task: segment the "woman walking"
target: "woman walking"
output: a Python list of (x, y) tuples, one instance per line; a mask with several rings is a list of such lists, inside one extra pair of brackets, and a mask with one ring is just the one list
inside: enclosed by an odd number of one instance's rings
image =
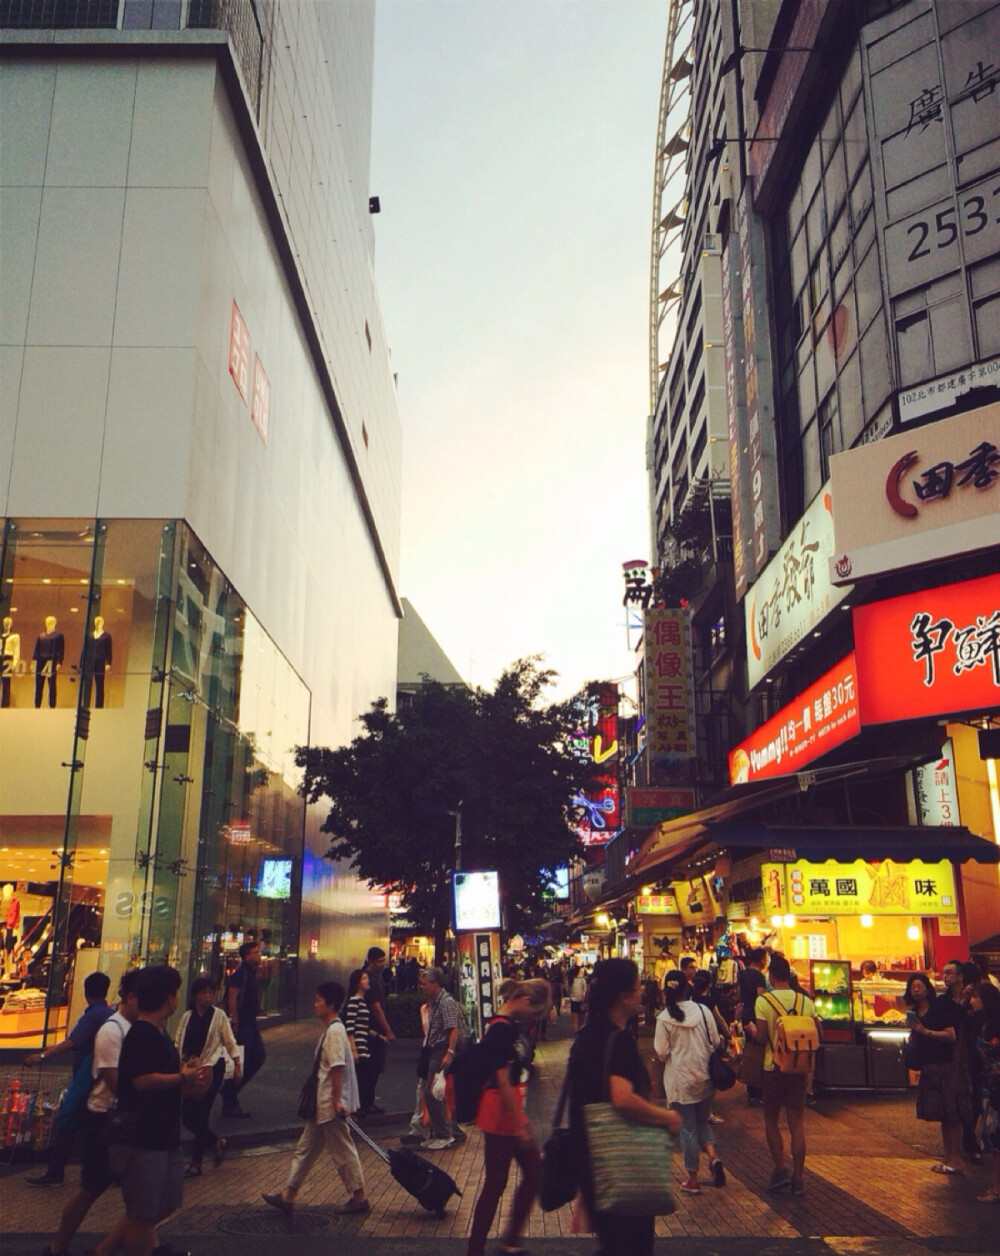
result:
[(208, 1090), (202, 1095), (188, 1094), (182, 1100), (182, 1122), (194, 1136), (191, 1158), (184, 1173), (188, 1177), (201, 1176), (205, 1151), (213, 1151), (215, 1167), (221, 1166), (227, 1141), (213, 1132), (210, 1127), (211, 1110), (224, 1078), (226, 1055), (234, 1062), (234, 1080), (238, 1083), (241, 1077), (241, 1067), (237, 1044), (228, 1018), (222, 1009), (214, 1006), (215, 984), (209, 977), (199, 977), (190, 987), (189, 1008), (184, 1014), (176, 1032), (174, 1044), (183, 1061), (198, 1058), (202, 1065), (212, 1069), (212, 1078)]
[(300, 1188), (320, 1153), (325, 1147), (351, 1197), (333, 1210), (337, 1215), (365, 1214), (370, 1211), (362, 1168), (345, 1118), (359, 1107), (356, 1075), (349, 1043), (339, 1013), (345, 999), (344, 987), (337, 982), (326, 982), (317, 987), (313, 1011), (324, 1026), (324, 1032), (317, 1046), (314, 1061), (318, 1081), (315, 1118), (307, 1120), (293, 1155), (287, 1185), (281, 1193), (262, 1194), (264, 1201), (286, 1214), (291, 1214)]
[(665, 1009), (657, 1018), (653, 1047), (658, 1058), (665, 1062), (664, 1085), (668, 1105), (679, 1113), (682, 1119), (681, 1141), (686, 1178), (678, 1187), (683, 1192), (694, 1196), (702, 1193), (698, 1178), (700, 1150), (706, 1150), (712, 1185), (723, 1187), (726, 1180), (722, 1159), (718, 1156), (709, 1119), (711, 1103), (715, 1092), (709, 1074), (709, 1058), (721, 1039), (718, 1028), (708, 1009), (692, 999), (692, 987), (680, 971), (671, 971), (664, 978)]
[(585, 973), (582, 967), (575, 965), (571, 969), (569, 975), (569, 993), (572, 1029), (575, 1036), (581, 1027), (584, 1004), (587, 998), (588, 987)]
[(932, 1166), (932, 1171), (948, 1176), (964, 1174), (961, 1145), (963, 1116), (967, 1115), (967, 1104), (964, 1109), (957, 1091), (953, 1056), (957, 1039), (957, 1024), (962, 1011), (948, 995), (936, 996), (929, 980), (924, 973), (913, 973), (908, 980), (902, 999), (908, 1008), (907, 1019), (911, 1026), (908, 1065), (920, 1071), (916, 1102), (916, 1117), (921, 1120), (940, 1123), (943, 1147), (943, 1159)]
[(360, 1101), (359, 1112), (363, 1115), (374, 1115), (381, 1111), (375, 1105), (375, 1088), (378, 1075), (374, 1069), (371, 1048), (371, 1039), (378, 1036), (372, 1028), (370, 1010), (365, 998), (370, 985), (369, 973), (362, 968), (351, 972), (348, 983), (348, 996), (343, 1017), (344, 1027), (348, 1037), (356, 1072)]
[(981, 1127), (983, 1151), (991, 1158), (990, 1189), (976, 1197), (979, 1203), (1000, 1204), (1000, 992), (987, 980), (974, 986), (970, 996), (970, 1007), (977, 1018), (976, 1045), (979, 1061), (979, 1071), (985, 1095)]
[(511, 1162), (517, 1161), (521, 1175), (498, 1251), (509, 1253), (524, 1253), (519, 1241), (539, 1185), (541, 1156), (523, 1105), (531, 1056), (530, 1039), (520, 1030), (542, 1020), (549, 1010), (551, 995), (549, 983), (541, 978), (522, 982), (506, 981), (501, 984), (502, 1000), (500, 1013), (490, 1023), (483, 1042), (488, 1081), (481, 1097), (475, 1125), (483, 1131), (484, 1159), (484, 1182), (475, 1208), (466, 1256), (484, 1256), (487, 1238), (508, 1179)]
[[(601, 1241), (599, 1256), (652, 1256), (654, 1248), (654, 1216), (626, 1216), (596, 1212), (587, 1146), (584, 1106), (609, 1100), (624, 1118), (639, 1125), (657, 1126), (677, 1134), (683, 1125), (679, 1114), (648, 1102), (649, 1077), (633, 1037), (624, 1031), (627, 1023), (639, 1010), (643, 989), (637, 966), (632, 960), (610, 959), (596, 964), (589, 990), (589, 1014), (572, 1047), (568, 1066), (570, 1121), (579, 1155), (578, 1176), (583, 1196)], [(663, 1155), (668, 1155), (665, 1139)]]

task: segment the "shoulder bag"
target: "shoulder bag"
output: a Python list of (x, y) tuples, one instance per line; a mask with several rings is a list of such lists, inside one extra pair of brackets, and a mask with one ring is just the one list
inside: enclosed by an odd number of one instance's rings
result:
[[(583, 1109), (595, 1210), (601, 1213), (628, 1216), (669, 1215), (677, 1209), (670, 1190), (671, 1158), (668, 1152), (677, 1145), (671, 1135), (661, 1127), (643, 1125), (629, 1121), (608, 1101), (585, 1105)], [(610, 1094), (609, 1071), (611, 1053), (618, 1033), (623, 1031), (616, 1031), (609, 1038), (604, 1061), (604, 1094)]]
[(708, 1062), (708, 1075), (716, 1091), (725, 1091), (730, 1089), (736, 1084), (737, 1076), (735, 1071), (725, 1058), (724, 1053), (725, 1047), (721, 1041), (717, 1046), (713, 1047), (711, 1041), (706, 1013), (703, 1005), (699, 1005), (710, 1050)]
[(317, 1115), (318, 1103), (319, 1067), (326, 1036), (325, 1032), (315, 1053), (312, 1073), (301, 1088), (297, 1111), (299, 1117), (306, 1121), (315, 1121)]
[(562, 1085), (553, 1123), (553, 1129), (543, 1147), (539, 1199), (540, 1208), (546, 1212), (553, 1211), (573, 1201), (578, 1185), (577, 1154), (574, 1140), (570, 1130), (561, 1126), (568, 1094), (570, 1075), (568, 1069)]

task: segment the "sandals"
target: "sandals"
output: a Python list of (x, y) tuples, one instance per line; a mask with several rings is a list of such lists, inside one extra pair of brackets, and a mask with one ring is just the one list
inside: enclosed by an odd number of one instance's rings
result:
[(965, 1169), (953, 1167), (941, 1162), (934, 1164), (931, 1168), (932, 1172), (942, 1175), (950, 1176), (954, 1175), (961, 1176), (965, 1176)]
[(191, 1162), (185, 1169), (184, 1174), (184, 1178), (194, 1178), (202, 1176), (202, 1166)]
[(226, 1148), (226, 1139), (219, 1137), (216, 1142), (213, 1157), (213, 1164), (216, 1169), (220, 1167), (224, 1160)]

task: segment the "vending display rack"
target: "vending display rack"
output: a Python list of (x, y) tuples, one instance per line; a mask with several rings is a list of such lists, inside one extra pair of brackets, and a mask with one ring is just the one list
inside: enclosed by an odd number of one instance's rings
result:
[(45, 1152), (51, 1143), (54, 1126), (65, 1089), (65, 1082), (59, 1078), (46, 1077), (41, 1069), (22, 1067), (0, 1069), (0, 1156), (6, 1160), (34, 1158), (35, 1154)]

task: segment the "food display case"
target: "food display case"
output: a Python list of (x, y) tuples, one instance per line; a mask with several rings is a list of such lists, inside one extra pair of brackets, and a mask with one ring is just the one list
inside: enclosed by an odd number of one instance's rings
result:
[(852, 992), (851, 966), (848, 961), (829, 959), (815, 960), (810, 961), (810, 979), (816, 1013), (821, 1023), (822, 1042), (853, 1043), (855, 1037), (854, 1028), (856, 1016)]

